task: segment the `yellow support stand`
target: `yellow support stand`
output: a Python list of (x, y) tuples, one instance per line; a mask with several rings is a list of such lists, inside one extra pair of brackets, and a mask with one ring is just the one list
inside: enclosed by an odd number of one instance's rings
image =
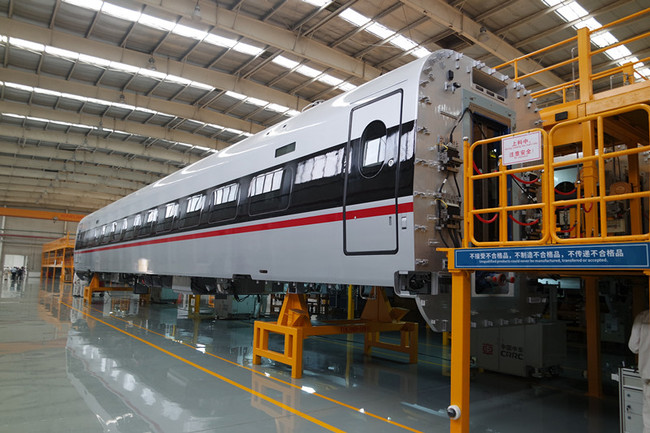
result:
[[(97, 274), (94, 274), (89, 285), (84, 287), (83, 298), (85, 303), (91, 304), (92, 300), (93, 294), (97, 292), (116, 291), (130, 291), (134, 290), (130, 287), (104, 286), (101, 285)], [(147, 295), (140, 295), (143, 296), (149, 296)]]
[[(259, 365), (263, 357), (291, 366), (293, 379), (302, 378), (303, 364), (303, 341), (310, 336), (358, 333), (365, 333), (364, 353), (369, 356), (373, 347), (381, 348), (408, 354), (410, 363), (417, 363), (418, 337), (418, 323), (399, 321), (408, 310), (391, 307), (382, 288), (375, 288), (371, 299), (367, 301), (361, 319), (351, 320), (331, 321), (329, 325), (312, 326), (304, 295), (290, 293), (285, 296), (280, 314), (276, 322), (268, 322), (256, 321), (254, 327), (253, 364)], [(284, 346), (282, 351), (270, 350), (268, 344), (270, 332), (284, 336)], [(400, 331), (400, 344), (387, 343), (380, 340), (381, 332)]]

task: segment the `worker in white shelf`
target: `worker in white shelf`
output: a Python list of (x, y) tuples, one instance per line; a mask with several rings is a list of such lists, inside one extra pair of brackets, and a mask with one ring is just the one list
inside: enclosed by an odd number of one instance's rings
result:
[(643, 415), (644, 428), (643, 433), (650, 433), (650, 311), (646, 310), (638, 314), (634, 321), (628, 345), (630, 349), (633, 353), (638, 354), (638, 370), (643, 382), (643, 392), (644, 396)]

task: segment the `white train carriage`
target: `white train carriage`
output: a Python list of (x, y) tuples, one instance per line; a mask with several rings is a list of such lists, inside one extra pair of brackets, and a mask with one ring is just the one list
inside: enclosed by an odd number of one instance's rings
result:
[(473, 60), (444, 49), (413, 62), (319, 105), (158, 181), (85, 217), (78, 226), (74, 268), (85, 277), (95, 272), (106, 280), (120, 280), (141, 285), (169, 284), (170, 279), (191, 281), (192, 291), (262, 292), (289, 284), (318, 283), (375, 285), (393, 287), (403, 296), (434, 293), (445, 270), (442, 254), (435, 247), (458, 245), (461, 235), (462, 177), (461, 136), (479, 137), (532, 128), (539, 118), (527, 92), (516, 83)]

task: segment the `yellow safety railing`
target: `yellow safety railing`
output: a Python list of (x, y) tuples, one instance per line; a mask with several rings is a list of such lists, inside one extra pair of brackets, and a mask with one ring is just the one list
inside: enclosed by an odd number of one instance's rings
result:
[[(548, 219), (547, 190), (542, 188), (542, 201), (538, 203), (520, 204), (509, 204), (512, 197), (508, 192), (508, 178), (517, 178), (518, 174), (534, 171), (541, 171), (541, 186), (548, 183), (546, 179), (548, 175), (543, 164), (531, 165), (515, 168), (507, 168), (499, 162), (499, 170), (494, 172), (482, 173), (474, 161), (473, 156), (476, 150), (509, 137), (513, 137), (531, 132), (538, 132), (542, 138), (543, 161), (548, 160), (548, 146), (544, 145), (547, 140), (547, 133), (541, 129), (534, 129), (521, 133), (511, 134), (478, 141), (470, 145), (466, 140), (464, 145), (465, 195), (465, 226), (464, 247), (468, 247), (468, 242), (475, 246), (499, 246), (506, 242), (510, 245), (541, 245), (547, 243), (550, 236), (548, 225), (543, 223)], [(515, 218), (514, 214), (518, 211), (530, 210), (531, 209), (541, 209), (540, 226), (542, 230), (541, 238), (537, 240), (523, 240), (515, 241), (509, 240), (508, 221)], [(498, 179), (499, 205), (485, 208), (474, 208), (475, 183), (490, 179)], [(498, 239), (484, 240), (476, 240), (475, 235), (476, 220), (484, 224), (498, 223)], [(483, 216), (493, 214), (489, 219)]]
[[(540, 128), (478, 141), (471, 144), (465, 140), (464, 149), (464, 206), (464, 234), (463, 247), (527, 246), (549, 244), (568, 244), (577, 243), (650, 241), (650, 233), (643, 231), (643, 218), (650, 225), (647, 215), (642, 214), (642, 200), (650, 198), (650, 190), (642, 191), (639, 172), (639, 158), (643, 152), (650, 152), (650, 105), (638, 104), (559, 123), (547, 133)], [(543, 148), (541, 163), (513, 168), (504, 166), (499, 158), (498, 170), (484, 174), (474, 161), (475, 150), (507, 138), (525, 134), (539, 131)], [(635, 118), (638, 123), (645, 126), (645, 136), (639, 136), (638, 142), (628, 142), (624, 148), (605, 145), (606, 122), (624, 114), (638, 111)], [(524, 204), (513, 204), (517, 196), (508, 187), (510, 179), (520, 180), (518, 174), (537, 172), (541, 190), (541, 201)], [(630, 219), (629, 233), (615, 235), (608, 232), (607, 204), (612, 202), (626, 202), (629, 209)], [(533, 223), (538, 225), (540, 230), (539, 239), (522, 240), (514, 239), (509, 220), (522, 225), (530, 225), (517, 220), (516, 212), (536, 209), (539, 216)], [(627, 158), (629, 192), (618, 192), (607, 194), (610, 183), (605, 168), (608, 163), (616, 163), (618, 158)], [(582, 175), (583, 179), (577, 178), (575, 183), (574, 198), (564, 197), (555, 188), (555, 171), (573, 166)], [(488, 208), (475, 206), (476, 183), (495, 179), (498, 187), (498, 204), (490, 204)], [(559, 158), (566, 149), (564, 135), (566, 127), (580, 130), (584, 139), (581, 146), (581, 155), (568, 159)], [(569, 233), (558, 228), (558, 211), (573, 208), (573, 225)], [(486, 239), (475, 239), (477, 224), (490, 224), (497, 223), (496, 234)], [(638, 118), (643, 114), (645, 119)]]
[[(567, 128), (595, 127), (596, 147), (594, 152), (590, 152), (583, 142), (583, 157), (561, 161), (550, 160), (545, 162), (545, 170), (548, 170), (549, 178), (553, 179), (557, 169), (573, 166), (587, 172), (584, 176), (592, 179), (577, 180), (576, 190), (577, 198), (559, 200), (553, 199), (550, 204), (550, 222), (554, 228), (557, 224), (556, 211), (561, 208), (576, 207), (575, 237), (566, 238), (558, 236), (556, 229), (551, 231), (553, 243), (582, 243), (596, 240), (603, 242), (650, 241), (650, 233), (641, 233), (642, 228), (641, 200), (650, 197), (650, 191), (634, 191), (617, 194), (608, 194), (605, 167), (608, 161), (616, 162), (616, 158), (626, 157), (637, 158), (643, 153), (650, 151), (650, 144), (627, 143), (627, 148), (622, 150), (607, 150), (605, 144), (605, 121), (616, 116), (634, 111), (644, 112), (646, 125), (650, 124), (650, 106), (643, 104), (636, 104), (622, 108), (559, 123), (549, 131), (549, 154), (553, 155), (557, 147), (554, 143), (554, 137)], [(630, 208), (633, 213), (631, 225), (636, 233), (612, 236), (608, 233), (607, 222), (607, 204), (610, 202), (630, 200)], [(546, 186), (548, 197), (555, 197), (554, 185), (550, 183)], [(646, 143), (650, 143), (650, 134), (642, 138)], [(640, 190), (640, 184), (633, 183), (633, 187)], [(638, 159), (634, 165), (638, 171)], [(580, 193), (590, 197), (579, 197)], [(582, 221), (584, 217), (586, 221), (584, 228)]]
[[(595, 50), (591, 51), (591, 38), (608, 28), (616, 26), (638, 18), (650, 12), (650, 7), (592, 30), (585, 28), (578, 29), (578, 35), (556, 43), (501, 64), (495, 67), (496, 70), (501, 70), (512, 66), (515, 81), (520, 81), (574, 63), (579, 63), (579, 70), (586, 70), (591, 71), (592, 57), (617, 47), (650, 37), (650, 32), (643, 33)], [(568, 101), (566, 90), (579, 86), (583, 94), (587, 92), (586, 86), (591, 86), (593, 81), (620, 74), (624, 74), (624, 84), (634, 83), (635, 78), (634, 73), (635, 64), (639, 67), (650, 61), (650, 56), (630, 63), (595, 73), (590, 73), (579, 77), (561, 84), (543, 89), (532, 93), (531, 97), (536, 98), (555, 93), (562, 93), (562, 104)], [(532, 59), (539, 58), (539, 54), (544, 54), (574, 42), (577, 42), (578, 53), (576, 57), (523, 74), (520, 65), (525, 62), (529, 64)], [(589, 65), (585, 69), (584, 65)]]

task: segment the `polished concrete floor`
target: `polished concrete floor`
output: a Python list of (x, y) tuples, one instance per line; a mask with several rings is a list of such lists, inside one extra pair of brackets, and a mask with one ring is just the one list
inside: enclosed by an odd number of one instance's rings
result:
[[(292, 381), (288, 367), (265, 360), (261, 366), (252, 365), (252, 320), (190, 320), (173, 305), (155, 304), (141, 307), (128, 296), (97, 298), (89, 309), (79, 298), (42, 289), (37, 279), (18, 283), (3, 280), (0, 295), (0, 432), (140, 432), (301, 433), (326, 431), (351, 432), (449, 432), (449, 421), (444, 412), (449, 402), (448, 352), (441, 346), (437, 334), (421, 332), (419, 364), (407, 365), (406, 357), (375, 349), (377, 356), (365, 360), (361, 338), (344, 336), (314, 337), (305, 341), (304, 378)], [(532, 380), (486, 372), (476, 373), (471, 384), (471, 432), (510, 433), (609, 433), (618, 431), (618, 403), (615, 394), (598, 400), (585, 397), (586, 381), (567, 378)]]

